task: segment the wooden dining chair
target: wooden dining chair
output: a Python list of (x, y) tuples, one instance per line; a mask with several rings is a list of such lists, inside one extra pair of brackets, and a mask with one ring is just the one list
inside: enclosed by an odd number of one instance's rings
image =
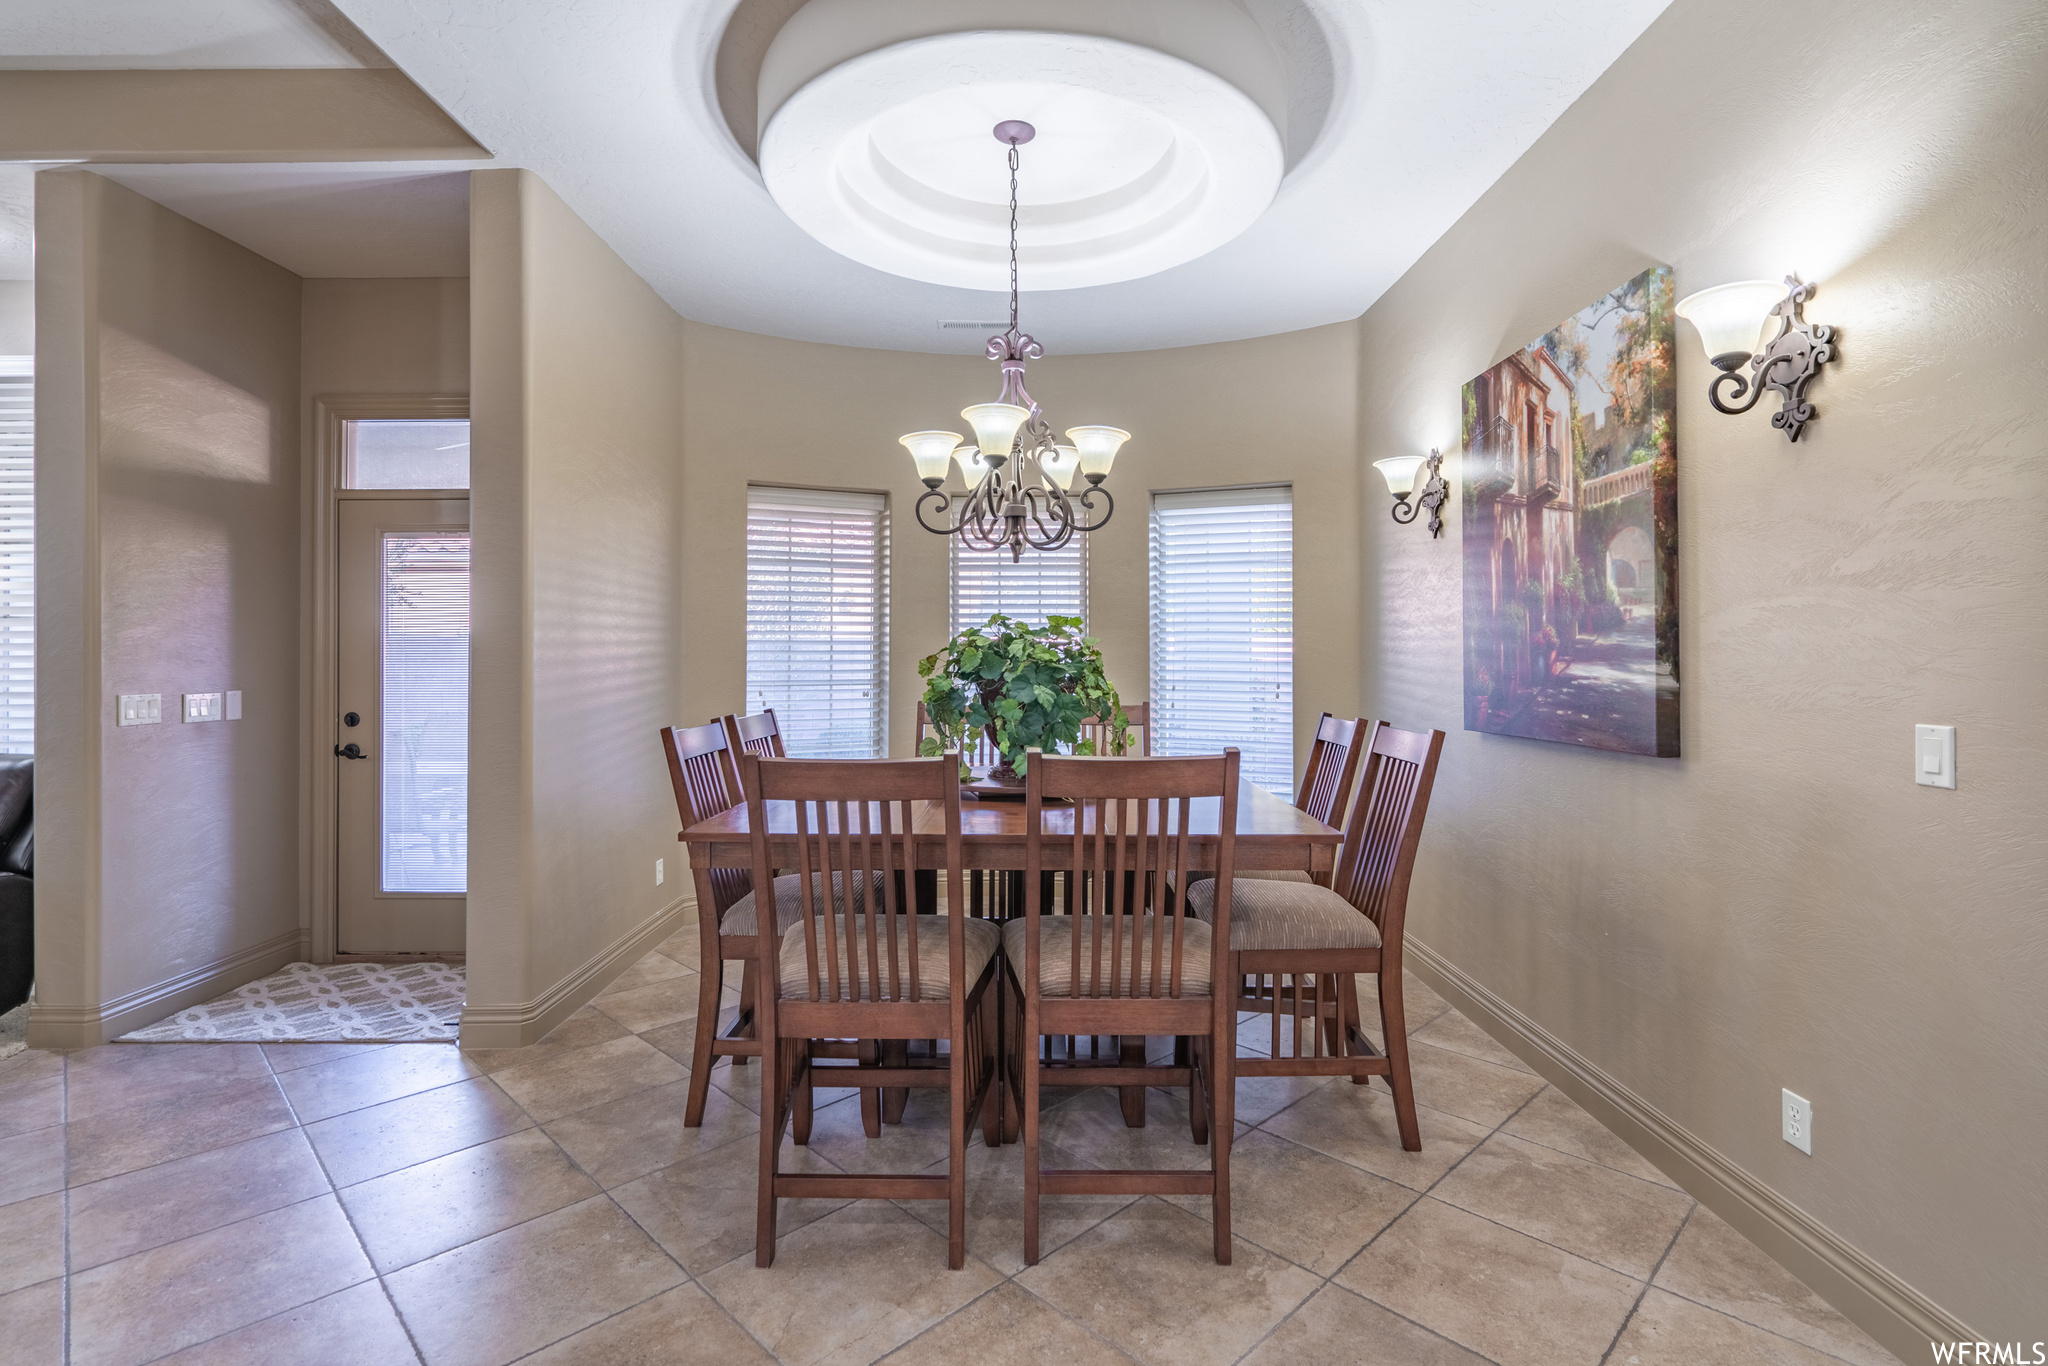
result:
[[(1214, 993), (1212, 983), (1225, 982), (1240, 753), (1233, 747), (1220, 756), (1150, 759), (1052, 756), (1029, 750), (1026, 770), (1025, 915), (1004, 925), (1005, 961), (1023, 1008), (1019, 1041), (1006, 1055), (1021, 1102), (1025, 1176), (1025, 1261), (1034, 1265), (1040, 1256), (1040, 1197), (1066, 1194), (1207, 1195), (1212, 1201), (1216, 1261), (1231, 1262), (1229, 1157), (1234, 1121), (1234, 1017), (1228, 993)], [(1210, 1144), (1209, 1167), (1191, 1171), (1041, 1170), (1038, 1097), (1042, 1086), (1136, 1085), (1188, 1086), (1193, 1141)], [(1170, 913), (1164, 890), (1170, 870), (1185, 878), (1199, 854), (1189, 833), (1191, 802), (1203, 798), (1220, 801), (1214, 868), (1225, 898), (1217, 925)], [(1101, 1036), (1170, 1035), (1190, 1041), (1170, 1065), (1101, 1065), (1056, 1051), (1055, 1040)], [(1092, 874), (1071, 915), (1048, 915), (1040, 875), (1054, 842), (1065, 846), (1067, 867)]]
[(740, 754), (750, 753), (760, 757), (786, 758), (783, 740), (773, 708), (765, 708), (762, 712), (747, 716), (729, 713), (715, 720), (723, 728), (727, 738), (730, 760), (734, 765), (734, 782), (738, 783), (737, 762)]
[[(1124, 753), (1130, 753), (1130, 741), (1135, 740), (1139, 756), (1152, 757), (1151, 729), (1149, 719), (1149, 703), (1139, 702), (1122, 704), (1129, 732)], [(1109, 756), (1113, 751), (1111, 740), (1113, 729), (1108, 718), (1096, 714), (1080, 721), (1080, 741), (1094, 741), (1097, 756)]]
[[(957, 753), (931, 759), (843, 761), (764, 759), (750, 753), (739, 756), (758, 882), (771, 873), (767, 802), (791, 802), (802, 913), (788, 929), (765, 923), (761, 932), (762, 988), (757, 1002), (762, 1037), (772, 1048), (773, 1065), (762, 1080), (756, 1260), (760, 1268), (773, 1265), (780, 1198), (946, 1199), (949, 1203), (948, 1266), (964, 1266), (967, 1125), (998, 1081), (997, 967), (1002, 934), (994, 923), (961, 915), (912, 914), (902, 889), (919, 871), (915, 824), (928, 803), (943, 813), (943, 869), (958, 885), (963, 859)], [(858, 1087), (865, 1096), (887, 1088), (940, 1087), (949, 1091), (949, 1161), (947, 1174), (833, 1175), (780, 1172), (779, 1159), (784, 1128), (808, 1114), (814, 1087)], [(870, 1040), (940, 1039), (949, 1047), (944, 1055), (892, 1064), (824, 1062), (812, 1041), (848, 1037)]]
[[(1228, 981), (1238, 985), (1235, 1010), (1267, 1014), (1271, 1021), (1270, 1056), (1236, 1058), (1237, 1076), (1349, 1075), (1357, 1085), (1383, 1075), (1393, 1092), (1402, 1147), (1420, 1151), (1402, 1000), (1402, 941), (1407, 895), (1445, 732), (1408, 732), (1375, 722), (1361, 746), (1365, 754), (1362, 776), (1331, 886), (1248, 880), (1226, 889), (1211, 881), (1192, 884), (1186, 901), (1190, 915), (1221, 926), (1220, 906), (1228, 910)], [(1370, 972), (1378, 981), (1384, 1049), (1376, 1048), (1358, 1025), (1355, 978)]]
[[(1362, 719), (1342, 720), (1325, 711), (1320, 718), (1295, 803), (1296, 808), (1312, 818), (1332, 827), (1341, 825), (1361, 754), (1356, 738), (1366, 724)], [(1239, 879), (1328, 884), (1329, 873), (1312, 875), (1304, 870), (1241, 870)], [(1191, 879), (1198, 882), (1210, 874), (1196, 872)]]

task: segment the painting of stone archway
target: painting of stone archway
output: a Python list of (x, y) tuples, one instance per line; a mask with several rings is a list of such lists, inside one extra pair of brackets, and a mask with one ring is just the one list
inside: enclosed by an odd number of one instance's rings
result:
[(1660, 265), (1644, 271), (1470, 381), (1463, 389), (1464, 692), (1466, 729), (1671, 758), (1679, 755), (1675, 379), (1675, 330), (1671, 269)]

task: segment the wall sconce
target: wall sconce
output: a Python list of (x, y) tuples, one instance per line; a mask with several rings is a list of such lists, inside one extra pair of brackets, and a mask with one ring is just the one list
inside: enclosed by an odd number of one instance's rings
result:
[[(1772, 423), (1796, 442), (1803, 425), (1817, 415), (1804, 393), (1823, 365), (1835, 360), (1832, 326), (1810, 324), (1802, 318), (1802, 304), (1813, 296), (1815, 287), (1788, 275), (1782, 286), (1766, 281), (1735, 282), (1694, 293), (1677, 303), (1675, 312), (1693, 323), (1717, 372), (1709, 385), (1709, 400), (1715, 409), (1730, 416), (1750, 411), (1769, 388), (1783, 396), (1780, 410), (1772, 415)], [(1779, 319), (1776, 334), (1766, 340), (1762, 334), (1773, 318)], [(1751, 373), (1746, 377), (1736, 372), (1747, 362)], [(1732, 386), (1725, 401), (1722, 385)]]
[[(1375, 461), (1374, 465), (1384, 476), (1395, 499), (1391, 514), (1396, 523), (1405, 525), (1415, 520), (1419, 508), (1427, 508), (1430, 514), (1429, 525), (1433, 538), (1440, 537), (1442, 528), (1440, 510), (1448, 496), (1448, 483), (1440, 476), (1441, 453), (1433, 449), (1429, 457), (1403, 456), (1391, 457)], [(1425, 462), (1431, 474), (1416, 505), (1408, 503), (1419, 472)]]

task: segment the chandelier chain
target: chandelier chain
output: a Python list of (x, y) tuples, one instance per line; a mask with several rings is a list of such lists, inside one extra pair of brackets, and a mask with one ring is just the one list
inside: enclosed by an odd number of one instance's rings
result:
[(1009, 206), (1010, 302), (1009, 331), (1013, 334), (1017, 332), (1019, 319), (1018, 290), (1018, 221), (1019, 217), (1018, 178), (1020, 159), (1018, 144), (1013, 140), (1010, 144), (1007, 160), (1010, 173), (1010, 195)]

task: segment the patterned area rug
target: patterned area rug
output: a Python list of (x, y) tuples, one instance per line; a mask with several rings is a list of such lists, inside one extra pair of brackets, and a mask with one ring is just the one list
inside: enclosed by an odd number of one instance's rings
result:
[(466, 988), (465, 968), (437, 962), (401, 965), (292, 963), (278, 973), (120, 1037), (125, 1042), (372, 1042), (455, 1041)]

